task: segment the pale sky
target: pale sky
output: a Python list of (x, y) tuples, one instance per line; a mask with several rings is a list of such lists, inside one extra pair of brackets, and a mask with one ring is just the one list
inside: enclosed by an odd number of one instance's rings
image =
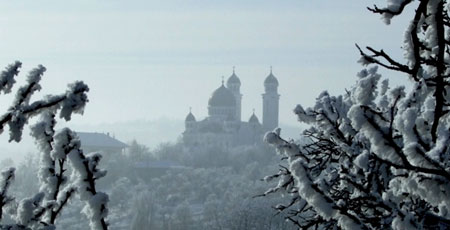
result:
[[(154, 120), (162, 118), (183, 119), (191, 107), (198, 120), (207, 116), (207, 101), (213, 91), (220, 86), (221, 76), (230, 77), (234, 65), (242, 83), (241, 91), (243, 95), (243, 119), (247, 120), (253, 108), (261, 120), (261, 95), (263, 91), (263, 80), (268, 74), (271, 65), (280, 85), (280, 123), (297, 124), (292, 111), (296, 104), (312, 105), (316, 96), (325, 89), (334, 94), (341, 93), (356, 81), (355, 73), (363, 68), (357, 63), (359, 56), (354, 44), (369, 45), (393, 52), (395, 57), (400, 57), (406, 18), (395, 19), (392, 25), (386, 26), (379, 17), (368, 12), (365, 7), (375, 3), (383, 5), (384, 1), (366, 1), (354, 0), (334, 1), (278, 0), (220, 1), (204, 0), (200, 1), (188, 0), (166, 1), (136, 0), (66, 0), (62, 1), (46, 0), (22, 0), (0, 2), (0, 64), (2, 68), (15, 60), (22, 60), (24, 68), (21, 77), (29, 70), (40, 63), (48, 68), (43, 81), (43, 94), (64, 92), (66, 84), (78, 79), (87, 82), (91, 89), (89, 95), (90, 101), (83, 117), (78, 116), (72, 121), (78, 124), (87, 124), (139, 120)], [(405, 79), (394, 74), (392, 81), (402, 84)]]

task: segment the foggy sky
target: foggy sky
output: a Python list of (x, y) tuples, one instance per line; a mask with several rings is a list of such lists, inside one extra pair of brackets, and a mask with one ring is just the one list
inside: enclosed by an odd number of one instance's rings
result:
[[(292, 111), (296, 104), (312, 105), (316, 96), (325, 89), (335, 94), (344, 92), (356, 80), (355, 75), (362, 67), (355, 62), (360, 58), (354, 44), (368, 45), (394, 52), (395, 57), (401, 57), (400, 49), (405, 23), (403, 19), (393, 21), (393, 26), (385, 26), (378, 16), (368, 12), (364, 7), (377, 3), (383, 5), (385, 1), (307, 1), (297, 0), (275, 1), (260, 0), (240, 1), (201, 1), (181, 0), (167, 2), (163, 1), (75, 0), (55, 1), (45, 0), (41, 1), (25, 0), (1, 2), (0, 11), (0, 66), (5, 66), (15, 60), (22, 60), (24, 73), (38, 64), (43, 64), (48, 70), (44, 77), (42, 94), (64, 92), (66, 84), (78, 79), (86, 81), (91, 89), (89, 96), (90, 100), (83, 117), (76, 116), (73, 121), (77, 124), (89, 124), (135, 120), (154, 120), (163, 117), (171, 119), (184, 119), (190, 108), (199, 120), (207, 115), (207, 101), (213, 91), (220, 86), (221, 76), (230, 77), (233, 65), (242, 83), (241, 91), (243, 95), (242, 116), (246, 121), (254, 107), (261, 120), (263, 81), (268, 74), (271, 65), (280, 83), (280, 123), (297, 124)], [(405, 79), (396, 76), (393, 80), (401, 83)]]

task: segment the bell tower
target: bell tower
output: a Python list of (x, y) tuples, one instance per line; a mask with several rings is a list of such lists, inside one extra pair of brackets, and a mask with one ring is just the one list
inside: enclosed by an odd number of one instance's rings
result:
[(279, 100), (280, 96), (278, 93), (278, 86), (279, 84), (277, 78), (273, 74), (271, 66), (270, 68), (270, 74), (266, 78), (264, 82), (265, 93), (262, 94), (263, 100), (263, 127), (265, 131), (270, 131), (278, 127), (279, 123)]
[(242, 95), (240, 91), (241, 82), (237, 75), (235, 73), (235, 68), (233, 65), (233, 71), (232, 75), (228, 78), (227, 83), (227, 87), (233, 94), (235, 98), (236, 104), (236, 120), (240, 122), (241, 120), (241, 113), (242, 99)]

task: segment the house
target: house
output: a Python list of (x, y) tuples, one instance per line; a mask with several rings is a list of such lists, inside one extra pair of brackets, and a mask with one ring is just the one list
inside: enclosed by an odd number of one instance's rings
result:
[(80, 139), (82, 148), (86, 153), (93, 152), (101, 152), (109, 154), (112, 153), (121, 153), (129, 146), (124, 143), (109, 135), (109, 133), (87, 132), (76, 132)]

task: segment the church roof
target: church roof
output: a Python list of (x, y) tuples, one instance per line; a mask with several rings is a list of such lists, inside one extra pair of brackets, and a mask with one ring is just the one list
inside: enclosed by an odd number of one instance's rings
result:
[(266, 77), (266, 78), (264, 82), (265, 86), (267, 84), (273, 84), (277, 86), (278, 86), (279, 83), (278, 82), (277, 78), (273, 75), (272, 70), (271, 68), (270, 74)]
[(219, 123), (215, 122), (211, 122), (210, 120), (205, 119), (200, 122), (199, 131), (202, 133), (223, 133), (224, 131), (223, 125)]
[(231, 107), (236, 105), (236, 101), (234, 96), (232, 92), (224, 86), (222, 81), (222, 85), (217, 89), (213, 92), (212, 96), (209, 100), (208, 105), (214, 107)]
[(189, 113), (186, 117), (185, 122), (194, 121), (195, 122), (196, 121), (195, 116), (191, 113), (193, 112), (189, 112)]

